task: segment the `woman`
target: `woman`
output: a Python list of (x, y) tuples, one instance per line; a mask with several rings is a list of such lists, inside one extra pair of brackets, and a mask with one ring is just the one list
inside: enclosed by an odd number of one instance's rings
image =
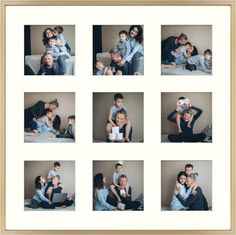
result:
[(143, 49), (143, 44), (142, 46), (143, 40), (143, 30), (141, 26), (139, 25), (132, 25), (130, 27), (128, 35), (127, 40), (129, 40), (131, 49), (131, 53), (119, 63), (120, 67), (124, 65), (126, 61), (130, 63), (131, 64), (129, 74), (132, 75), (141, 75), (139, 69), (140, 65), (140, 61), (141, 57), (143, 57), (144, 54)]
[(47, 209), (54, 209), (55, 207), (49, 199), (45, 197), (45, 190), (47, 186), (45, 178), (42, 176), (37, 176), (35, 179), (35, 185), (36, 193), (33, 197), (30, 205), (26, 205), (26, 207), (29, 207), (35, 209), (39, 207), (41, 207)]
[[(53, 199), (53, 194), (56, 193), (64, 193), (64, 187), (60, 184), (59, 180), (59, 176), (53, 176), (52, 179), (52, 186), (48, 188), (46, 194), (49, 200), (52, 201)], [(64, 207), (71, 206), (73, 203), (74, 202), (71, 197), (69, 198), (67, 198), (64, 202), (60, 202), (54, 203), (52, 204), (56, 207)]]
[(57, 98), (56, 100), (52, 101), (49, 103), (47, 103), (43, 101), (39, 101), (34, 105), (24, 110), (25, 128), (25, 129), (30, 130), (32, 131), (37, 130), (37, 123), (32, 121), (34, 120), (45, 115), (48, 109), (52, 111), (59, 107), (59, 103), (57, 102)]
[(126, 210), (130, 210), (131, 209), (135, 210), (142, 204), (138, 201), (132, 201), (132, 191), (130, 185), (128, 192), (125, 192), (126, 186), (127, 188), (128, 180), (126, 175), (121, 175), (119, 179), (118, 185), (121, 187), (117, 188), (119, 187), (115, 187), (115, 189), (121, 200), (121, 203), (125, 204), (125, 208)]
[(94, 177), (95, 199), (95, 210), (98, 211), (109, 211), (116, 210), (116, 207), (112, 206), (109, 202), (113, 200), (108, 196), (108, 189), (105, 187), (106, 179), (101, 173), (99, 173), (94, 176)]
[(187, 176), (187, 180), (186, 183), (188, 188), (194, 187), (194, 189), (188, 198), (185, 201), (183, 198), (180, 194), (178, 190), (175, 190), (175, 194), (177, 199), (181, 202), (182, 205), (188, 208), (187, 210), (197, 210), (199, 211), (204, 210), (208, 210), (208, 204), (206, 199), (203, 193), (201, 188), (196, 184), (197, 176), (197, 174), (195, 173), (191, 173), (191, 174)]
[(175, 57), (176, 56), (172, 55), (172, 51), (174, 51), (180, 46), (182, 46), (186, 44), (187, 40), (187, 35), (186, 35), (182, 33), (179, 37), (177, 37), (173, 36), (169, 37), (161, 42), (161, 57), (162, 61), (167, 61), (174, 67), (176, 67)]
[(47, 52), (46, 51), (42, 57), (41, 62), (41, 67), (37, 75), (64, 75), (64, 73), (61, 67), (58, 62), (53, 60), (53, 57), (51, 53)]

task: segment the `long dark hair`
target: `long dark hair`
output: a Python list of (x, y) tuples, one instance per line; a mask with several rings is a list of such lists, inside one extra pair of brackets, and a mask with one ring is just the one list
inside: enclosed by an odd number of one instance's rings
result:
[(193, 46), (193, 50), (191, 54), (191, 56), (193, 56), (198, 55), (198, 51), (196, 46)]
[(46, 45), (48, 43), (48, 39), (46, 35), (46, 31), (49, 30), (53, 31), (52, 32), (54, 31), (50, 28), (46, 28), (43, 33), (43, 39), (42, 40), (44, 45)]
[(139, 42), (141, 44), (143, 41), (143, 30), (141, 26), (139, 25), (134, 25), (130, 26), (129, 32), (129, 36), (131, 31), (132, 30), (136, 27), (138, 30), (138, 32), (135, 38), (135, 40)]
[(187, 177), (187, 175), (185, 171), (182, 171), (178, 173), (177, 177), (177, 181), (180, 183), (179, 179), (180, 179), (181, 176), (183, 176)]
[(37, 191), (38, 189), (41, 190), (42, 186), (40, 182), (40, 180), (41, 176), (37, 176), (35, 179), (35, 187)]
[(54, 120), (53, 123), (53, 130), (54, 128), (57, 132), (58, 131), (60, 130), (61, 120), (59, 115), (56, 115)]
[(94, 187), (100, 189), (104, 187), (104, 185), (103, 178), (104, 178), (102, 173), (99, 173), (95, 175), (94, 178)]

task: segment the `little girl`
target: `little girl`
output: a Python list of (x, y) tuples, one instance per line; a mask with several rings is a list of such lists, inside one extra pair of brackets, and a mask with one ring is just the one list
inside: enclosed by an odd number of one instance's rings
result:
[[(180, 124), (180, 120), (181, 118), (183, 113), (189, 110), (190, 110), (191, 106), (190, 100), (187, 98), (183, 97), (179, 97), (177, 101), (177, 109), (176, 107), (177, 112), (176, 117), (176, 121), (178, 128), (179, 133), (182, 133), (182, 130)], [(191, 118), (189, 122), (188, 123), (188, 127), (191, 128), (191, 123), (193, 119), (193, 115), (191, 115)]]
[[(192, 191), (192, 188), (187, 189), (186, 184), (187, 175), (185, 171), (181, 171), (177, 176), (176, 187), (175, 185), (175, 190), (178, 190), (179, 193), (184, 200), (186, 200), (190, 195)], [(176, 211), (180, 210), (184, 210), (188, 209), (188, 208), (182, 205), (180, 201), (179, 201), (175, 195), (174, 194), (170, 205), (171, 209), (172, 210)]]

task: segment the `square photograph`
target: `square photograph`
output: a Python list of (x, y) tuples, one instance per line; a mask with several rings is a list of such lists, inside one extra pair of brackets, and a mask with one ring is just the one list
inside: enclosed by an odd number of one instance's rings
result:
[(161, 75), (212, 75), (212, 25), (162, 25), (161, 28)]
[(161, 161), (161, 211), (207, 211), (212, 210), (212, 161), (205, 160), (203, 161), (183, 161)]
[(144, 45), (143, 41), (144, 37), (143, 25), (93, 25), (93, 75), (109, 75), (111, 76), (116, 75), (144, 75)]
[(24, 142), (39, 143), (71, 143), (75, 142), (75, 93), (63, 92), (26, 92), (24, 95)]
[(75, 161), (24, 161), (24, 211), (46, 211), (50, 210), (57, 211), (71, 211), (75, 210)]
[(75, 75), (75, 25), (25, 25), (24, 28), (24, 75)]
[(120, 160), (118, 161), (93, 161), (93, 211), (112, 211), (116, 210), (123, 211), (127, 210), (132, 211), (144, 211), (144, 180), (143, 165), (143, 161), (126, 161)]
[(161, 95), (161, 142), (197, 142), (212, 143), (212, 92), (162, 92)]
[(131, 92), (126, 92), (122, 93), (118, 92), (111, 93), (93, 93), (93, 142), (96, 143), (102, 142), (115, 143), (120, 143), (143, 142), (143, 124), (144, 115), (143, 106), (143, 93)]

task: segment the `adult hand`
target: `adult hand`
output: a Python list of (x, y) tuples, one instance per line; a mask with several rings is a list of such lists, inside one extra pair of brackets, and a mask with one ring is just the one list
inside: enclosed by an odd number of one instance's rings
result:
[(176, 188), (179, 192), (180, 186), (180, 185), (177, 179), (176, 182)]
[(174, 195), (177, 195), (179, 192), (176, 188), (174, 191)]

